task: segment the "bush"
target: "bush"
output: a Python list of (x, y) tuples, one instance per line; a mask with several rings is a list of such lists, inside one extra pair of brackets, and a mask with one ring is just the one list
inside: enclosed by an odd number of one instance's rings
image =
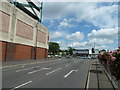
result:
[(108, 52), (104, 52), (104, 53), (98, 55), (98, 59), (102, 62), (105, 62), (105, 64), (108, 64), (111, 74), (115, 76), (116, 78), (116, 80), (120, 80), (120, 46), (119, 49), (112, 51)]

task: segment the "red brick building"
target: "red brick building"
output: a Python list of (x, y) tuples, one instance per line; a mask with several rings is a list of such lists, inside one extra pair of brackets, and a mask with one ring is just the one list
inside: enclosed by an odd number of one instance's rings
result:
[(0, 35), (0, 61), (20, 60), (24, 60), (37, 59), (46, 58), (48, 54), (48, 39), (49, 33), (47, 28), (41, 24), (36, 20), (31, 17), (16, 7), (7, 2), (5, 2), (0, 5)]

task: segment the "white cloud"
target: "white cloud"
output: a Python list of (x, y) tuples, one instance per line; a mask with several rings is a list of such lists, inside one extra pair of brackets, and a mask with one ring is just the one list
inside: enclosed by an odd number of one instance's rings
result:
[(58, 29), (66, 28), (71, 27), (75, 27), (75, 25), (71, 24), (73, 20), (74, 21), (76, 20), (73, 18), (68, 19), (64, 18), (63, 21), (61, 21), (58, 27)]
[(101, 46), (96, 46), (97, 49), (106, 49), (106, 50), (110, 48), (107, 46), (103, 45)]
[(119, 2), (119, 0), (58, 0), (60, 1), (56, 0), (38, 0), (41, 2)]
[(55, 40), (56, 38), (56, 40), (61, 38), (65, 40), (79, 41), (83, 40), (84, 38), (84, 34), (83, 33), (78, 31), (74, 33), (70, 34), (60, 31), (55, 31), (57, 32), (51, 32), (50, 35), (50, 40)]
[[(93, 2), (87, 3), (89, 2), (73, 3), (66, 3), (68, 2), (61, 3), (49, 2), (51, 3), (46, 3), (44, 4), (43, 17), (49, 19), (59, 19), (66, 16), (70, 14), (74, 14), (76, 18), (77, 22), (86, 21), (93, 24), (94, 25), (101, 28), (113, 28), (118, 26), (117, 24), (118, 19), (117, 14), (118, 16), (118, 5), (103, 6), (99, 7), (98, 6), (99, 3), (97, 2)], [(61, 25), (66, 26), (68, 26), (68, 23), (61, 23)]]
[(90, 44), (93, 45), (94, 45), (94, 43), (98, 46), (104, 45), (107, 44), (111, 44), (115, 42), (112, 40), (106, 39), (94, 38), (92, 39), (88, 42), (89, 46)]
[(104, 29), (96, 30), (92, 30), (92, 32), (88, 34), (88, 37), (91, 38), (104, 39), (109, 39), (110, 40), (119, 38), (118, 37), (118, 29), (117, 28), (113, 28), (111, 29)]
[(88, 34), (88, 40), (89, 38), (88, 44), (90, 45), (94, 45), (95, 42), (96, 47), (99, 48), (103, 48), (104, 45), (104, 49), (106, 47), (107, 49), (106, 45), (109, 44), (114, 44), (115, 42), (118, 38), (118, 29), (114, 28), (116, 29), (111, 28), (113, 29), (104, 29), (96, 30), (92, 30), (91, 33)]
[[(72, 42), (68, 45), (74, 48), (89, 48), (90, 49), (94, 47), (94, 43), (95, 44), (95, 48), (100, 49), (106, 49), (110, 48), (106, 45), (110, 44), (114, 44), (117, 39), (118, 35), (118, 29), (99, 29), (101, 30), (96, 31), (98, 30), (92, 30), (91, 33), (88, 34), (88, 41), (78, 42), (80, 41), (74, 42)], [(72, 36), (75, 36), (75, 33), (71, 35)], [(74, 38), (73, 40), (75, 41)], [(70, 37), (72, 38), (74, 37)]]
[(65, 27), (70, 27), (72, 25), (68, 24), (68, 20), (67, 19), (63, 19), (62, 23), (61, 21), (60, 24), (58, 27), (58, 28)]
[(55, 31), (57, 32), (51, 32), (50, 35), (50, 40), (53, 39), (51, 40), (56, 39), (62, 37), (63, 33), (62, 35), (62, 32), (61, 32)]
[(82, 43), (78, 42), (74, 42), (68, 45), (71, 47), (76, 48), (82, 48), (86, 46), (87, 42), (80, 42)]
[[(89, 46), (87, 41), (83, 42), (74, 42), (68, 45), (69, 46), (76, 49), (92, 49), (94, 46), (92, 44), (90, 45)], [(96, 45), (95, 48), (98, 49), (108, 49), (109, 47), (105, 45), (101, 45), (101, 46)]]
[(81, 32), (77, 31), (77, 32), (71, 34), (67, 36), (67, 39), (77, 41), (83, 40), (84, 38), (84, 34)]

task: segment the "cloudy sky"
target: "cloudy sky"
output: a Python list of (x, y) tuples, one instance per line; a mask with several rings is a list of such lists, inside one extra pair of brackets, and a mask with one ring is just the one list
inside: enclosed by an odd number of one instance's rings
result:
[(94, 45), (95, 42), (95, 47), (98, 49), (107, 49), (112, 50), (117, 48), (118, 46), (118, 4), (117, 2), (68, 2), (44, 2), (43, 9), (43, 19), (42, 24), (44, 24), (48, 29), (50, 33), (50, 41), (58, 42), (60, 44), (61, 48), (61, 49), (65, 49), (69, 46), (73, 47), (74, 48), (89, 48), (91, 49)]

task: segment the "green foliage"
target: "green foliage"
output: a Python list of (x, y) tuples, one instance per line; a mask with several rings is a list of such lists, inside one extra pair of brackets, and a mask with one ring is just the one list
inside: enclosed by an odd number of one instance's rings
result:
[(52, 52), (53, 55), (58, 54), (60, 50), (60, 47), (58, 43), (54, 42), (50, 42), (49, 45), (49, 50), (48, 50), (50, 54)]
[(72, 47), (68, 47), (68, 51), (70, 55), (73, 55), (73, 48)]

